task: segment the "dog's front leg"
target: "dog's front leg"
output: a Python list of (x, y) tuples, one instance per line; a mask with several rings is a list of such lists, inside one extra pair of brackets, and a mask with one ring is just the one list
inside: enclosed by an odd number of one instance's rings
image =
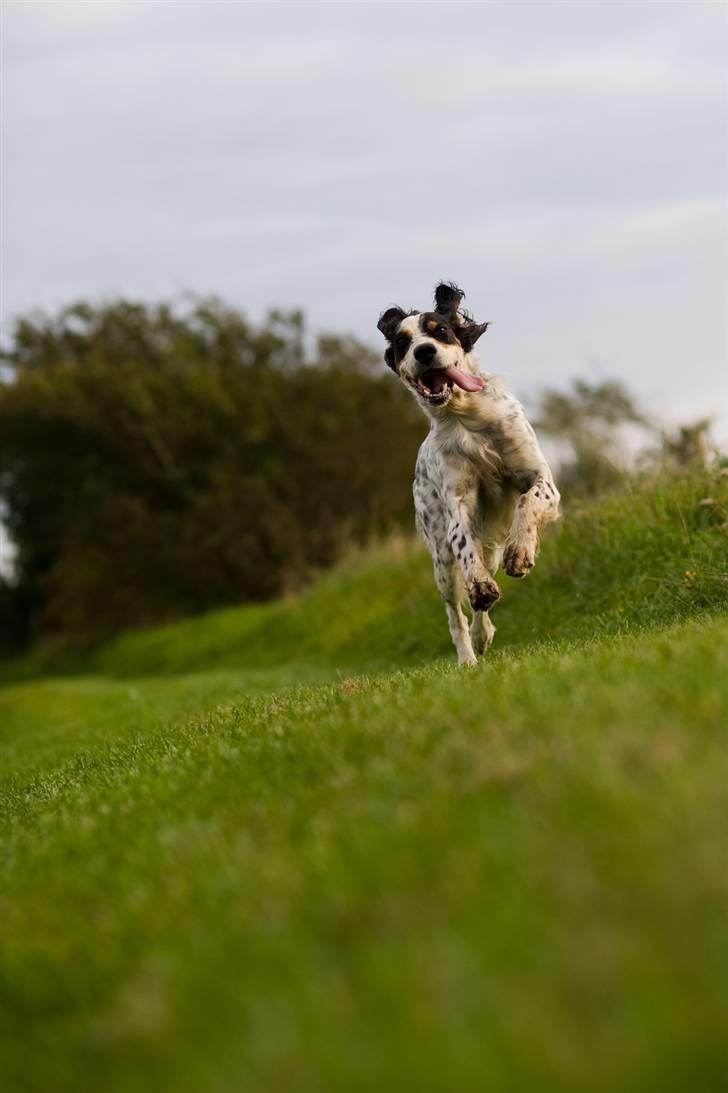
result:
[(534, 565), (538, 546), (539, 532), (543, 526), (558, 518), (560, 497), (549, 468), (545, 464), (528, 475), (533, 478), (531, 486), (519, 499), (514, 517), (504, 549), (503, 566), (506, 573), (512, 577), (524, 577)]
[(447, 535), (449, 545), (462, 572), (465, 587), (473, 611), (487, 611), (500, 597), (499, 587), (484, 563), (477, 516), (477, 486), (475, 481), (457, 479), (449, 484), (448, 499), (449, 522)]

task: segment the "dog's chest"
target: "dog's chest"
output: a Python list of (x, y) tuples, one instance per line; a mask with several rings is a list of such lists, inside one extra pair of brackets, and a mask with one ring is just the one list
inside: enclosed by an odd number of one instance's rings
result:
[(434, 429), (432, 449), (452, 471), (460, 468), (465, 472), (475, 474), (478, 478), (490, 480), (501, 478), (504, 470), (501, 448), (502, 431), (495, 421), (479, 422), (475, 429), (454, 416)]

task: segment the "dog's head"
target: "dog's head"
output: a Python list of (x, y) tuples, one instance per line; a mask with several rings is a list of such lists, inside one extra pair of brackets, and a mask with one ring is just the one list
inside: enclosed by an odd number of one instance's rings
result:
[(456, 285), (443, 283), (435, 289), (435, 311), (405, 313), (400, 307), (390, 307), (379, 317), (378, 328), (389, 343), (385, 353), (385, 361), (427, 407), (443, 406), (451, 400), (454, 387), (470, 392), (480, 391), (484, 385), (471, 355), (474, 345), (487, 328), (488, 323), (479, 324), (459, 309), (464, 294)]

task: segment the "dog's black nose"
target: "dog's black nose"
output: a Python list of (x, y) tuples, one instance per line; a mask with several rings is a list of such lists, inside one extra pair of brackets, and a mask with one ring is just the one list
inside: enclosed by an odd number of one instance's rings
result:
[(434, 359), (436, 352), (436, 347), (431, 343), (424, 343), (416, 347), (414, 354), (415, 359), (422, 364), (430, 364)]

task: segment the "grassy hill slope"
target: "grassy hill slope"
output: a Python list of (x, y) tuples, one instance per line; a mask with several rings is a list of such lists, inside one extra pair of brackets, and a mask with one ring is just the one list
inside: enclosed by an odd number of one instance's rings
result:
[(688, 479), (572, 513), (526, 582), (510, 582), (498, 615), (500, 649), (475, 670), (456, 669), (425, 559), (413, 548), (355, 559), (294, 601), (225, 612), (120, 639), (83, 660), (56, 659), (56, 677), (27, 679), (40, 662), (27, 659), (0, 690), (2, 861), (0, 865), (0, 1067), (5, 1089), (83, 1093), (372, 1090), (707, 1091), (724, 1087), (728, 1076), (728, 833), (726, 827), (728, 668), (725, 502), (718, 479)]
[[(452, 653), (443, 610), (434, 587), (428, 556), (413, 540), (393, 543), (354, 558), (326, 575), (302, 595), (270, 604), (229, 608), (178, 623), (126, 634), (92, 654), (79, 657), (51, 648), (0, 669), (0, 680), (48, 672), (91, 672), (118, 677), (188, 673), (208, 670), (277, 669), (292, 680), (309, 670), (358, 672), (416, 666)], [(498, 629), (497, 648), (502, 650), (538, 641), (578, 640), (647, 627), (728, 605), (726, 562), (728, 554), (728, 477), (706, 474), (648, 484), (599, 503), (574, 505), (563, 522), (549, 530), (535, 572), (521, 582), (499, 574), (503, 597), (492, 614)]]

